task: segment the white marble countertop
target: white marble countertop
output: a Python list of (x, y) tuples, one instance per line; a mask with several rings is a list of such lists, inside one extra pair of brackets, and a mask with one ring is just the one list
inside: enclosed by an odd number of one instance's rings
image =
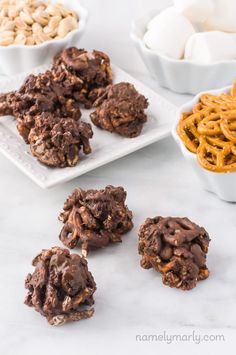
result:
[[(65, 184), (49, 190), (41, 190), (4, 157), (0, 155), (0, 199), (1, 203), (0, 222), (0, 280), (1, 284), (0, 301), (0, 353), (6, 355), (50, 354), (55, 355), (69, 354), (96, 355), (157, 353), (162, 350), (165, 354), (189, 353), (197, 354), (207, 351), (234, 353), (236, 324), (236, 239), (235, 205), (220, 201), (216, 196), (203, 190), (187, 164), (183, 159), (172, 139), (168, 138), (162, 141)], [(40, 249), (62, 244), (57, 240), (61, 225), (57, 220), (57, 216), (67, 195), (77, 186), (84, 188), (100, 188), (108, 184), (123, 185), (128, 192), (128, 206), (133, 211), (135, 226), (131, 233), (123, 237), (123, 243), (89, 254), (89, 267), (94, 275), (98, 288), (95, 294), (95, 315), (91, 319), (59, 327), (51, 327), (38, 313), (22, 304), (25, 296), (24, 279), (28, 272), (32, 271), (31, 260)], [(139, 226), (146, 218), (156, 215), (187, 216), (207, 229), (212, 239), (207, 262), (211, 272), (209, 279), (199, 283), (195, 289), (188, 293), (162, 286), (161, 276), (152, 270), (144, 270), (139, 265), (140, 258), (137, 252), (137, 234)], [(85, 2), (90, 11), (90, 21), (85, 35), (80, 45), (89, 48), (97, 48), (108, 52), (114, 62), (148, 84), (178, 106), (189, 97), (176, 95), (158, 87), (156, 83), (150, 78), (134, 49), (127, 35), (132, 17), (143, 11), (146, 6), (152, 7), (156, 1), (142, 0), (121, 0), (117, 1), (103, 0), (89, 0)], [(197, 339), (188, 341), (185, 338), (193, 332), (197, 335), (224, 335), (225, 341), (207, 341), (197, 344)], [(165, 335), (164, 341), (138, 341), (136, 335)], [(183, 339), (169, 344), (169, 336), (175, 334)]]

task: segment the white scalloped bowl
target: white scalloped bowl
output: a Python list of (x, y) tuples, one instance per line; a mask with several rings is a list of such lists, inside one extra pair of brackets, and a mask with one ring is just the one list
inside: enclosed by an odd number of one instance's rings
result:
[(236, 75), (236, 60), (221, 61), (211, 64), (197, 64), (188, 60), (176, 60), (168, 57), (162, 54), (147, 48), (143, 41), (143, 37), (145, 33), (147, 24), (150, 20), (161, 11), (153, 10), (141, 18), (133, 21), (130, 35), (141, 57), (150, 73), (160, 85), (178, 93), (183, 93), (195, 95), (200, 92), (210, 89), (214, 89), (221, 88), (232, 83)]
[[(198, 103), (200, 96), (204, 93), (202, 92), (193, 98), (192, 100), (181, 106), (177, 112), (177, 122), (174, 126), (172, 130), (172, 135), (179, 147), (185, 159), (188, 161), (199, 178), (201, 182), (203, 187), (207, 190), (214, 193), (221, 199), (230, 202), (236, 202), (236, 172), (224, 173), (219, 173), (211, 172), (205, 169), (200, 166), (197, 160), (196, 154), (192, 153), (187, 149), (177, 133), (177, 127), (181, 113), (190, 111), (196, 103)], [(226, 87), (224, 88), (215, 90), (207, 91), (209, 93), (215, 94), (219, 94), (223, 92), (229, 93), (231, 87)]]
[(77, 2), (69, 0), (63, 0), (57, 1), (55, 0), (51, 2), (60, 2), (69, 8), (73, 9), (78, 14), (79, 18), (78, 28), (74, 30), (69, 33), (64, 38), (56, 40), (51, 40), (38, 45), (27, 46), (23, 45), (0, 46), (0, 75), (7, 76), (14, 75), (21, 72), (25, 72), (42, 65), (50, 63), (55, 55), (62, 50), (67, 47), (78, 45), (78, 41), (84, 31), (86, 24), (88, 15), (88, 11)]

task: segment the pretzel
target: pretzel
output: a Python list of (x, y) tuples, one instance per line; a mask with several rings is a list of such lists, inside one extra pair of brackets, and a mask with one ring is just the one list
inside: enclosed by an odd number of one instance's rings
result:
[(205, 109), (206, 108), (208, 107), (200, 102), (196, 104), (193, 108), (193, 113), (197, 113)]
[(236, 80), (232, 86), (230, 93), (231, 94), (223, 93), (219, 95), (214, 95), (206, 93), (201, 96), (198, 103), (193, 108), (191, 112), (185, 112), (181, 114), (180, 120), (177, 129), (178, 134), (188, 150), (197, 155), (197, 160), (202, 167), (213, 172), (229, 172), (236, 171)]
[(200, 121), (197, 128), (199, 134), (202, 135), (211, 136), (220, 135), (221, 133), (221, 129), (220, 125), (221, 115), (220, 113), (211, 113)]
[(228, 94), (224, 93), (223, 93), (219, 95), (218, 96), (210, 94), (203, 94), (200, 99), (200, 103), (208, 107), (216, 107), (222, 111), (233, 110), (231, 109), (236, 109), (236, 97), (234, 97)]
[(191, 152), (196, 153), (199, 145), (200, 136), (200, 132), (198, 131), (198, 127), (201, 121), (208, 117), (212, 114), (214, 115), (216, 111), (214, 107), (210, 108), (211, 107), (208, 107), (196, 113), (188, 113), (184, 112), (181, 117), (180, 120), (179, 124), (177, 128), (177, 132), (181, 139), (184, 143), (185, 145)]
[(232, 142), (236, 143), (236, 110), (231, 110), (233, 111), (226, 112), (226, 114), (222, 116), (222, 118), (220, 123), (220, 127), (225, 137), (231, 141)]
[(208, 170), (215, 172), (225, 172), (236, 171), (236, 147), (234, 143), (225, 141), (219, 138), (213, 138), (201, 136), (200, 140), (200, 144), (197, 150), (197, 157), (198, 161), (202, 167)]

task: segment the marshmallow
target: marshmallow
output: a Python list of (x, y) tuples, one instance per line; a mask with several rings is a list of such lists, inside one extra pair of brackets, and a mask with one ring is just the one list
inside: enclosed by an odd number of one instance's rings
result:
[(200, 32), (193, 35), (188, 39), (185, 50), (185, 54), (184, 58), (199, 63), (203, 64), (207, 64), (222, 60), (228, 60), (236, 58), (236, 35), (222, 32), (218, 31), (213, 31), (209, 32)]
[(236, 1), (234, 0), (215, 0), (215, 7), (213, 13), (207, 20), (203, 26), (203, 29), (208, 31), (217, 30), (227, 32), (236, 32), (236, 21), (235, 17), (236, 13)]
[(176, 10), (188, 18), (191, 22), (196, 23), (200, 23), (204, 22), (213, 14), (214, 8), (214, 4), (213, 0), (174, 0), (174, 5)]
[(158, 51), (172, 58), (179, 59), (183, 58), (185, 46), (187, 40), (191, 35), (195, 33), (195, 29), (189, 20), (174, 9), (174, 7), (169, 7), (151, 20), (148, 26), (148, 30), (144, 36), (143, 40), (147, 47), (154, 50)]

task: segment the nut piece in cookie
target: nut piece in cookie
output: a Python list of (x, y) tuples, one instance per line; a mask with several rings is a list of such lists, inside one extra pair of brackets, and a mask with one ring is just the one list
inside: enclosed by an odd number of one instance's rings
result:
[(25, 281), (25, 286), (28, 291), (25, 301), (25, 304), (32, 307), (47, 319), (50, 325), (59, 325), (71, 321), (76, 321), (90, 317), (94, 314), (94, 309), (90, 307), (94, 302), (93, 295), (96, 289), (96, 285), (92, 275), (88, 270), (87, 261), (83, 258), (76, 254), (72, 254), (66, 249), (56, 247), (46, 250), (42, 250), (42, 252), (34, 258), (32, 264), (35, 268), (34, 272), (28, 275)]
[(120, 134), (122, 136), (132, 138), (140, 135), (144, 124), (147, 120), (147, 117), (144, 111), (148, 106), (148, 101), (143, 95), (139, 94), (133, 85), (129, 83), (122, 82), (122, 83), (111, 85), (97, 94), (98, 98), (93, 105), (97, 107), (96, 111), (90, 114), (91, 120), (95, 125), (112, 133), (113, 132)]
[(9, 106), (8, 101), (8, 93), (4, 93), (0, 94), (0, 116), (13, 115), (12, 108)]
[(28, 140), (32, 154), (43, 164), (54, 167), (71, 167), (76, 165), (80, 159), (80, 152), (82, 148), (84, 154), (91, 154), (91, 148), (89, 142), (93, 135), (91, 125), (87, 123), (67, 117), (57, 117), (47, 111), (34, 117), (34, 127), (29, 131)]
[(78, 243), (81, 245), (82, 255), (87, 256), (88, 250), (105, 247), (111, 242), (121, 242), (121, 236), (133, 228), (132, 218), (132, 213), (125, 204), (126, 197), (126, 193), (122, 187), (107, 186), (105, 189), (99, 190), (88, 190), (86, 191), (79, 188), (75, 189), (71, 196), (69, 196), (64, 205), (64, 211), (60, 214), (59, 219), (65, 223), (59, 237), (62, 242), (69, 248), (74, 248)]
[(192, 222), (187, 218), (170, 217), (164, 218), (159, 216), (154, 218), (148, 218), (140, 228), (139, 235), (139, 252), (142, 256), (141, 262), (141, 266), (147, 269), (152, 267), (163, 274), (163, 283), (171, 287), (181, 288), (183, 290), (189, 290), (195, 287), (198, 281), (206, 279), (209, 275), (209, 271), (206, 265), (206, 257), (210, 240), (209, 236), (205, 229)]
[(68, 77), (76, 81), (80, 80), (80, 85), (78, 85), (77, 89), (73, 91), (73, 96), (75, 100), (87, 108), (91, 108), (94, 101), (97, 97), (97, 92), (98, 88), (103, 88), (112, 83), (112, 74), (109, 57), (105, 53), (98, 51), (88, 52), (83, 49), (79, 49), (75, 47), (71, 47), (64, 50), (55, 57), (52, 69), (52, 73), (63, 81)]

